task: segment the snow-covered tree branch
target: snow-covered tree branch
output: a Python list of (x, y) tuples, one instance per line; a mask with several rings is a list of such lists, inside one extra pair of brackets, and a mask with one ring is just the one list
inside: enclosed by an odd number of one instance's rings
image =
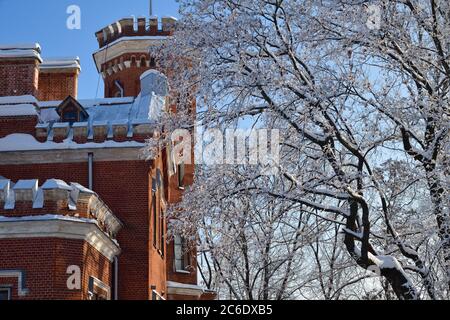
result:
[[(171, 80), (180, 104), (191, 105), (193, 95), (197, 96), (198, 119), (205, 127), (222, 129), (242, 126), (279, 129), (281, 137), (279, 175), (271, 177), (260, 176), (260, 169), (250, 165), (201, 168), (195, 184), (182, 203), (183, 211), (175, 210), (182, 231), (195, 233), (200, 225), (199, 241), (203, 250), (202, 274), (207, 283), (227, 290), (229, 297), (237, 299), (354, 298), (353, 289), (362, 300), (368, 288), (385, 290), (385, 298), (393, 292), (398, 299), (448, 299), (450, 295), (449, 135), (450, 41), (450, 4), (443, 0), (310, 1), (306, 0), (182, 0), (182, 19), (172, 42), (153, 54), (182, 57)], [(166, 130), (178, 129), (183, 121), (182, 107), (179, 115), (168, 115)], [(379, 280), (366, 279), (373, 270), (379, 274)]]

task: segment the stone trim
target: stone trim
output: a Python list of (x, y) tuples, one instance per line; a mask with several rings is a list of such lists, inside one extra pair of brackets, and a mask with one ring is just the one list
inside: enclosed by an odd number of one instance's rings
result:
[(18, 294), (21, 298), (22, 297), (26, 296), (29, 292), (29, 291), (26, 287), (26, 275), (25, 271), (19, 270), (0, 270), (0, 278), (17, 278), (18, 280)]
[(39, 220), (35, 219), (27, 221), (27, 220), (15, 219), (0, 220), (0, 239), (18, 239), (41, 238), (54, 238), (82, 240), (88, 243), (112, 262), (115, 256), (119, 255), (121, 250), (117, 243), (110, 239), (95, 223), (81, 220), (79, 221), (68, 221), (56, 219), (50, 220)]
[(135, 147), (129, 147), (94, 149), (83, 149), (80, 144), (80, 149), (68, 150), (53, 150), (31, 151), (9, 151), (1, 152), (0, 161), (0, 165), (38, 164), (59, 163), (80, 163), (87, 162), (89, 152), (90, 153), (94, 153), (96, 162), (109, 161), (113, 162), (120, 161), (135, 161), (144, 160), (141, 149), (145, 146)]
[(186, 284), (175, 282), (169, 281), (168, 280), (167, 285), (168, 294), (173, 295), (178, 295), (195, 296), (199, 297), (205, 293), (204, 289), (198, 285)]

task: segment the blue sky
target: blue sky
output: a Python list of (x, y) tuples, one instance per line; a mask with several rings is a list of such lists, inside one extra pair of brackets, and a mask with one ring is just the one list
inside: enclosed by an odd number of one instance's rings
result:
[[(101, 81), (97, 95), (97, 85), (99, 77), (92, 58), (92, 53), (99, 48), (95, 35), (96, 31), (121, 18), (133, 15), (138, 16), (149, 16), (149, 0), (33, 0), (0, 0), (0, 44), (27, 43), (38, 43), (42, 46), (42, 58), (80, 56), (82, 71), (79, 81), (79, 99), (103, 97), (103, 82)], [(160, 17), (168, 15), (178, 17), (178, 5), (175, 0), (153, 0), (153, 13)], [(81, 10), (81, 30), (69, 30), (66, 26), (66, 22), (69, 15), (66, 11), (69, 5), (78, 5)]]

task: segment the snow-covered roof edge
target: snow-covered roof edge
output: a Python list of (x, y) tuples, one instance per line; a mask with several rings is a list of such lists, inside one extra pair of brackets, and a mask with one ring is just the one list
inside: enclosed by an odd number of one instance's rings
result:
[(32, 44), (9, 44), (0, 46), (0, 58), (34, 58), (38, 60), (42, 63), (42, 59), (40, 55), (41, 51), (41, 46), (37, 43)]
[(41, 70), (64, 69), (77, 69), (81, 71), (80, 58), (78, 57), (60, 57), (56, 58), (45, 58), (40, 67)]

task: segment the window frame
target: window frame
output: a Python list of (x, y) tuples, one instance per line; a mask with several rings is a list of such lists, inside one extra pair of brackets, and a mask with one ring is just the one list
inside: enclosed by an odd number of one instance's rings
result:
[(157, 198), (157, 191), (153, 190), (152, 191), (152, 207), (153, 235), (153, 244), (156, 249), (158, 249), (158, 240), (159, 228), (158, 217)]
[(160, 247), (159, 249), (162, 257), (164, 257), (165, 253), (165, 223), (164, 225), (165, 219), (165, 212), (164, 210), (160, 210), (160, 216), (159, 214), (160, 220), (159, 226), (160, 228), (159, 233), (160, 243)]
[(88, 292), (88, 299), (94, 301), (110, 301), (112, 297), (111, 296), (111, 288), (100, 280), (95, 277), (91, 276), (89, 277)]
[(10, 287), (0, 287), (0, 292), (6, 292), (7, 294), (7, 299), (5, 300), (0, 300), (3, 301), (11, 301), (12, 299), (12, 288)]
[[(191, 262), (190, 255), (188, 249), (187, 242), (183, 237), (179, 235), (175, 235), (174, 238), (173, 242), (174, 248), (174, 264), (175, 272), (178, 273), (189, 273), (191, 272), (187, 269), (190, 267)], [(177, 255), (177, 247), (180, 254), (180, 256)]]

